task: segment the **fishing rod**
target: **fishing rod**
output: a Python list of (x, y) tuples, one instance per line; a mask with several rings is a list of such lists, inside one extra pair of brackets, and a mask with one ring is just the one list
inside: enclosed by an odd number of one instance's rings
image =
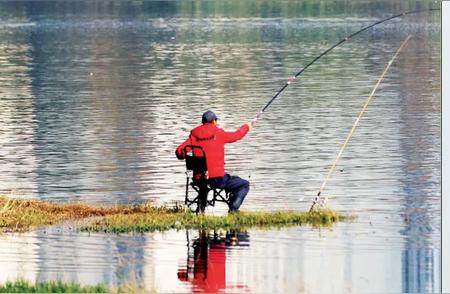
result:
[(394, 55), (388, 63), (378, 80), (373, 89), (362, 108), (350, 131), (340, 149), (337, 155), (329, 169), (326, 177), (321, 186), (317, 195), (314, 200), (309, 212), (313, 211), (315, 205), (319, 203), (322, 207), (326, 203), (327, 197), (321, 201), (320, 197), (327, 183), (335, 169), (336, 165), (354, 132), (363, 115), (366, 111), (370, 102), (372, 99), (377, 89), (381, 83), (392, 64), (395, 60), (399, 54), (402, 49), (406, 46), (407, 42), (411, 39), (412, 35), (408, 35), (408, 37), (402, 42), (400, 46), (397, 50)]
[(347, 36), (326, 50), (316, 57), (309, 63), (304, 67), (299, 70), (295, 75), (288, 79), (288, 80), (284, 85), (267, 103), (262, 109), (262, 110), (258, 112), (252, 121), (252, 125), (255, 125), (257, 121), (278, 96), (294, 81), (308, 68), (322, 57), (327, 54), (332, 50), (357, 35), (377, 25), (396, 18), (404, 16), (410, 14), (414, 14), (431, 11), (436, 11), (441, 10), (438, 8), (431, 8), (433, 9), (421, 10), (416, 10), (405, 12), (391, 16), (385, 19), (383, 19), (365, 27)]

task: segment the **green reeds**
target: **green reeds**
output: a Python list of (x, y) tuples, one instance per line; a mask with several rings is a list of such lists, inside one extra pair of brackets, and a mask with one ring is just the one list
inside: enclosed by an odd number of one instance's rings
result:
[(84, 286), (74, 282), (50, 281), (33, 283), (25, 280), (20, 280), (13, 282), (7, 282), (4, 284), (0, 285), (0, 293), (156, 293), (156, 289), (145, 289), (134, 283), (130, 283), (122, 284), (116, 287), (109, 287), (102, 283), (90, 286)]
[(112, 291), (107, 286), (103, 284), (99, 284), (91, 286), (83, 286), (77, 283), (72, 283), (74, 282), (67, 283), (60, 281), (41, 282), (33, 283), (22, 280), (12, 282), (7, 282), (0, 286), (0, 293), (109, 293)]
[(315, 226), (330, 226), (334, 223), (347, 218), (339, 213), (330, 209), (317, 210), (312, 212), (286, 211), (264, 212), (241, 212), (222, 216), (198, 215), (178, 206), (172, 208), (162, 207), (154, 207), (150, 202), (138, 205), (126, 205), (110, 207), (94, 207), (79, 203), (61, 204), (36, 200), (14, 199), (0, 196), (0, 232), (10, 232), (25, 231), (37, 227), (54, 224), (68, 220), (79, 220), (94, 217), (99, 217), (80, 226), (81, 231), (122, 233), (127, 232), (140, 232), (163, 231), (173, 229), (244, 229), (252, 227), (267, 228), (289, 226), (297, 226), (308, 224)]

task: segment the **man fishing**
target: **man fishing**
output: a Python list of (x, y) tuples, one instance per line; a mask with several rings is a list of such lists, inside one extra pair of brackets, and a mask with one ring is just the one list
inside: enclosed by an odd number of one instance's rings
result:
[(224, 145), (230, 143), (240, 140), (253, 128), (251, 123), (243, 124), (239, 129), (234, 132), (227, 132), (217, 126), (217, 117), (214, 112), (207, 110), (202, 116), (202, 125), (198, 126), (191, 131), (189, 136), (182, 144), (178, 146), (175, 153), (178, 159), (185, 159), (184, 148), (187, 145), (194, 145), (202, 147), (205, 152), (208, 171), (208, 184), (213, 188), (217, 188), (224, 189), (231, 193), (229, 204), (229, 211), (234, 212), (238, 211), (244, 200), (249, 190), (249, 182), (237, 176), (232, 176), (225, 172)]

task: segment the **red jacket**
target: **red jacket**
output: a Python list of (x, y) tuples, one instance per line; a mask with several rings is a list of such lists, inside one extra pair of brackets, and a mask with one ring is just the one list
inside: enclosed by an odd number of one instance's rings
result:
[(186, 145), (192, 145), (201, 146), (204, 150), (206, 154), (208, 173), (208, 178), (221, 177), (225, 176), (224, 143), (231, 143), (241, 139), (248, 133), (249, 129), (247, 124), (242, 125), (236, 132), (227, 132), (212, 123), (205, 123), (193, 129), (187, 140), (177, 147), (176, 152), (177, 156), (184, 158), (183, 150)]

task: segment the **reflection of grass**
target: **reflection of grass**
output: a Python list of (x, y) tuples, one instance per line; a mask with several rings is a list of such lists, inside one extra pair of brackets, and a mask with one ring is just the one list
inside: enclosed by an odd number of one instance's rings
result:
[(6, 282), (4, 285), (0, 285), (0, 293), (111, 293), (110, 289), (103, 284), (99, 284), (92, 286), (82, 286), (76, 283), (66, 283), (59, 281), (53, 282), (43, 282), (33, 283), (25, 281), (20, 280), (15, 282)]
[(92, 207), (85, 204), (58, 204), (44, 201), (15, 199), (0, 197), (0, 231), (23, 231), (40, 226), (54, 224), (66, 220), (76, 220), (96, 216), (101, 217), (82, 226), (81, 230), (86, 231), (109, 232), (121, 233), (133, 231), (137, 232), (160, 231), (175, 229), (195, 228), (202, 229), (218, 229), (259, 227), (264, 228), (288, 226), (296, 226), (306, 224), (317, 226), (329, 226), (345, 217), (340, 214), (329, 209), (318, 210), (311, 213), (294, 211), (260, 212), (244, 212), (222, 216), (197, 215), (177, 207), (173, 208), (155, 207), (148, 203), (137, 205), (128, 205), (109, 207)]

